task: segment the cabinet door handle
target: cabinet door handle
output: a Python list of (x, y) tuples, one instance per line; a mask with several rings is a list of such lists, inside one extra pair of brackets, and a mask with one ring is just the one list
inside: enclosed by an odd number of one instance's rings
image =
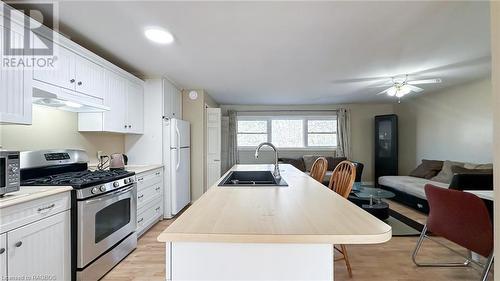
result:
[(138, 223), (141, 223), (143, 220), (143, 218), (142, 218), (138, 220)]
[(142, 195), (140, 195), (139, 194), (138, 199), (140, 199), (144, 197), (143, 193)]
[(124, 128), (127, 128), (127, 125), (124, 125)]
[(143, 181), (145, 179), (142, 177), (140, 178), (138, 178), (137, 181)]
[(156, 172), (155, 174), (158, 175), (160, 175), (160, 172)]
[(70, 82), (70, 83), (74, 83), (75, 81), (75, 79), (71, 79)]
[(129, 125), (128, 124), (128, 128), (131, 128), (133, 126)]
[(38, 210), (38, 212), (42, 212), (42, 211), (51, 209), (56, 206), (55, 205), (54, 203), (46, 207), (38, 208), (37, 212)]
[(156, 191), (160, 190), (160, 187), (156, 187), (155, 189)]
[(0, 254), (3, 254), (5, 252), (5, 248), (0, 248)]
[(15, 243), (14, 246), (19, 248), (20, 247), (22, 246), (20, 245), (24, 244), (20, 241), (19, 241)]
[(81, 86), (83, 84), (80, 80), (77, 84), (77, 85)]
[(159, 211), (160, 209), (160, 207), (158, 207), (154, 210)]

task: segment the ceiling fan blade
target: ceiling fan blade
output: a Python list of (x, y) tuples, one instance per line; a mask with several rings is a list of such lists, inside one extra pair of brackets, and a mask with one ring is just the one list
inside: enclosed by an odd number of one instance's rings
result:
[(421, 92), (425, 89), (422, 89), (422, 88), (411, 85), (406, 85), (411, 91), (415, 92), (419, 93), (417, 92)]
[(351, 83), (371, 82), (374, 82), (384, 80), (389, 80), (392, 78), (390, 77), (366, 77), (362, 78), (344, 79), (333, 80), (332, 83), (336, 84)]
[(408, 81), (407, 84), (411, 85), (428, 84), (436, 83), (440, 83), (443, 81), (439, 78), (435, 78), (437, 79), (428, 79), (420, 80)]
[(376, 94), (377, 95), (381, 95), (387, 92), (390, 88), (389, 88), (387, 89), (386, 89)]

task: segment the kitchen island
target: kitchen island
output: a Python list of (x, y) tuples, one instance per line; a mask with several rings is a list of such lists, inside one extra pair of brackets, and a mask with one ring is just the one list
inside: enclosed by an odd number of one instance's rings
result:
[[(223, 187), (217, 185), (223, 177), (158, 236), (158, 241), (166, 243), (166, 280), (333, 280), (333, 244), (372, 244), (383, 243), (391, 239), (391, 227), (379, 220), (290, 165), (280, 165), (281, 175), (289, 186)], [(273, 170), (273, 165), (236, 165), (230, 170), (239, 171)]]

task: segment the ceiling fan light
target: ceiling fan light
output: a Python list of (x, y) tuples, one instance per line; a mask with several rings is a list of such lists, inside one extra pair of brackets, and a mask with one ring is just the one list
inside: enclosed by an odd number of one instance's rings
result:
[(397, 90), (395, 87), (392, 87), (387, 90), (387, 94), (392, 97), (393, 96), (395, 96), (398, 91)]

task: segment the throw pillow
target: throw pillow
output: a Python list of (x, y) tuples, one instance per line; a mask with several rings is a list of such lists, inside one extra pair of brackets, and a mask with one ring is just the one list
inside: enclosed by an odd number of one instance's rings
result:
[(430, 179), (436, 176), (442, 168), (443, 164), (443, 161), (435, 160), (431, 160), (423, 159), (421, 164), (416, 168), (412, 171), (410, 172), (409, 176), (417, 177), (419, 178)]
[(345, 157), (327, 157), (328, 162), (328, 166), (327, 170), (329, 171), (333, 171), (340, 162), (347, 160), (347, 158)]
[(455, 174), (493, 174), (493, 169), (468, 169), (464, 167), (458, 166), (452, 166), (451, 169), (454, 175)]
[(449, 184), (451, 181), (453, 177), (453, 173), (451, 169), (452, 166), (457, 166), (464, 167), (465, 163), (459, 162), (455, 162), (447, 160), (443, 162), (443, 165), (442, 170), (434, 177), (430, 180), (435, 181)]

